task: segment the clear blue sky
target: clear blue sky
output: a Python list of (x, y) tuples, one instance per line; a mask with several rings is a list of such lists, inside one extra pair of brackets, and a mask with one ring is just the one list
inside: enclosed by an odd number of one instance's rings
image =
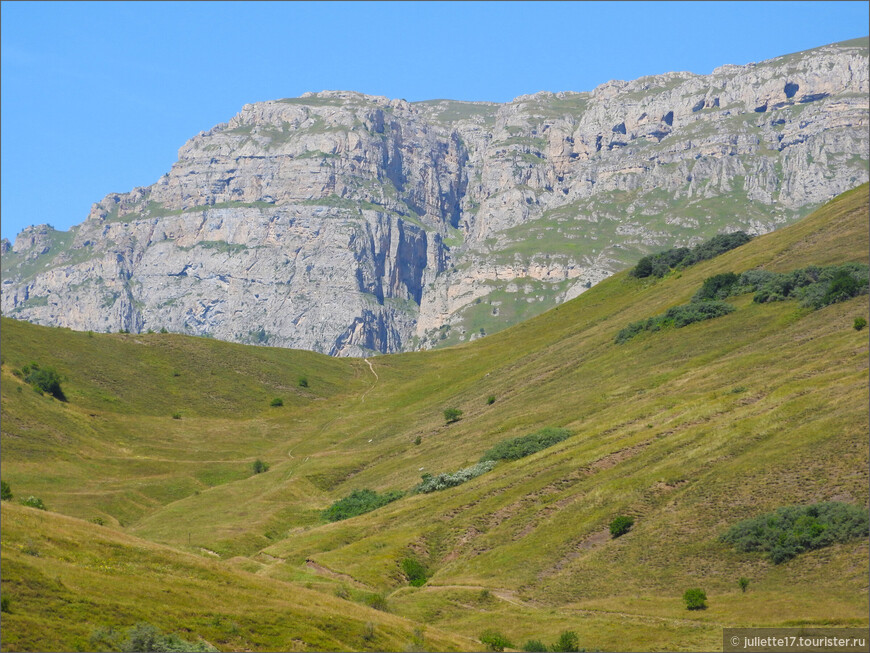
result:
[(107, 194), (153, 184), (175, 161), (178, 148), (192, 136), (232, 117), (245, 103), (296, 96), (310, 90), (345, 89), (415, 101), (436, 98), (506, 102), (519, 95), (544, 90), (587, 91), (604, 82), (678, 70), (705, 74), (725, 63), (743, 64), (868, 34), (868, 2), (531, 2), (290, 3), (220, 2), (3, 2), (0, 40), (2, 153), (2, 236), (11, 238), (26, 225), (47, 222), (62, 230), (84, 220), (92, 204)]

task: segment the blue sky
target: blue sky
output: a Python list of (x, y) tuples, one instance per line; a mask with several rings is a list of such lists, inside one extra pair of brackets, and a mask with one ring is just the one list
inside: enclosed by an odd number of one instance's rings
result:
[(587, 91), (604, 82), (678, 70), (705, 74), (725, 63), (743, 64), (868, 34), (868, 2), (501, 2), (319, 3), (293, 2), (124, 2), (3, 2), (0, 24), (0, 128), (2, 237), (12, 238), (25, 225), (47, 223), (64, 230), (84, 220), (92, 204), (107, 194), (153, 184), (175, 161), (178, 148), (192, 136), (232, 117), (244, 104), (328, 89), (345, 89), (415, 101), (437, 98), (506, 102), (519, 95), (544, 90)]

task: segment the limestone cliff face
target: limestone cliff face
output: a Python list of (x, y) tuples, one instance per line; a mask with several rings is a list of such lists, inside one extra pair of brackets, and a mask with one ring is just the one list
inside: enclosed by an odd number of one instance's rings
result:
[(5, 315), (77, 329), (141, 331), (160, 328), (230, 340), (309, 349), (335, 355), (365, 355), (467, 340), (503, 327), (574, 296), (653, 249), (695, 241), (724, 230), (745, 229), (759, 234), (801, 217), (822, 202), (868, 179), (868, 59), (867, 38), (744, 66), (723, 66), (707, 76), (677, 73), (606, 83), (588, 93), (539, 93), (504, 104), (434, 101), (413, 104), (349, 92), (327, 92), (245, 106), (238, 115), (185, 143), (173, 168), (152, 186), (103, 198), (81, 225), (64, 234), (44, 226), (28, 228), (3, 248), (2, 310)]

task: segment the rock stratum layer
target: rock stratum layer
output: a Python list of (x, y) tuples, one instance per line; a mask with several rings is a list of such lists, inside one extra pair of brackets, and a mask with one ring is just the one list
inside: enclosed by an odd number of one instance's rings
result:
[(723, 231), (766, 232), (802, 217), (828, 199), (868, 180), (868, 40), (864, 38), (744, 66), (726, 65), (707, 75), (671, 73), (603, 84), (591, 92), (537, 93), (503, 104), (441, 100), (413, 103), (350, 92), (324, 92), (245, 106), (237, 116), (187, 141), (170, 171), (151, 186), (111, 195), (94, 205), (86, 221), (64, 233), (45, 225), (24, 229), (13, 244), (3, 240), (2, 314), (42, 324), (103, 331), (163, 329), (249, 343), (308, 349), (334, 355), (357, 355), (425, 348), (469, 340), (522, 320), (568, 299), (655, 249), (693, 243)]

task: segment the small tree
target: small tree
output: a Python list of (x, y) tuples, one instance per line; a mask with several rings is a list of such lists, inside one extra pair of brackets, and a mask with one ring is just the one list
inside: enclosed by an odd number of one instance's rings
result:
[(702, 589), (696, 588), (689, 589), (684, 593), (683, 598), (686, 604), (688, 610), (702, 610), (707, 608), (706, 602), (707, 598), (706, 594)]
[(269, 465), (260, 459), (256, 459), (252, 465), (252, 469), (254, 474), (259, 474), (268, 471)]
[(633, 525), (634, 521), (633, 517), (621, 515), (615, 518), (610, 525), (610, 531), (613, 538), (617, 538), (629, 531)]
[(25, 379), (26, 382), (46, 393), (50, 394), (60, 401), (67, 401), (60, 384), (60, 375), (53, 369), (48, 367), (40, 369), (35, 364), (31, 364), (31, 370)]
[(298, 386), (304, 388), (308, 388), (309, 384), (308, 380), (306, 376), (303, 376), (298, 379)]
[(457, 408), (449, 408), (444, 410), (444, 414), (445, 422), (448, 424), (458, 421), (463, 413), (463, 411)]
[(487, 648), (487, 650), (500, 652), (507, 648), (513, 648), (511, 642), (500, 632), (492, 629), (488, 629), (481, 634), (479, 639)]
[(553, 652), (559, 652), (574, 653), (579, 651), (579, 639), (577, 635), (574, 631), (565, 631), (561, 633), (559, 638), (552, 648)]
[(283, 399), (278, 397), (276, 397), (271, 400), (270, 405), (270, 406), (275, 407), (279, 407), (283, 406)]
[(742, 577), (738, 579), (738, 584), (743, 593), (745, 593), (749, 584), (750, 584), (750, 580), (746, 577)]
[(494, 395), (490, 395), (487, 399), (487, 405), (491, 405), (496, 402), (496, 398)]
[(13, 498), (13, 494), (9, 485), (6, 481), (0, 480), (0, 500), (10, 500)]
[(856, 331), (860, 331), (868, 325), (867, 320), (863, 317), (858, 317), (854, 319), (853, 327)]

